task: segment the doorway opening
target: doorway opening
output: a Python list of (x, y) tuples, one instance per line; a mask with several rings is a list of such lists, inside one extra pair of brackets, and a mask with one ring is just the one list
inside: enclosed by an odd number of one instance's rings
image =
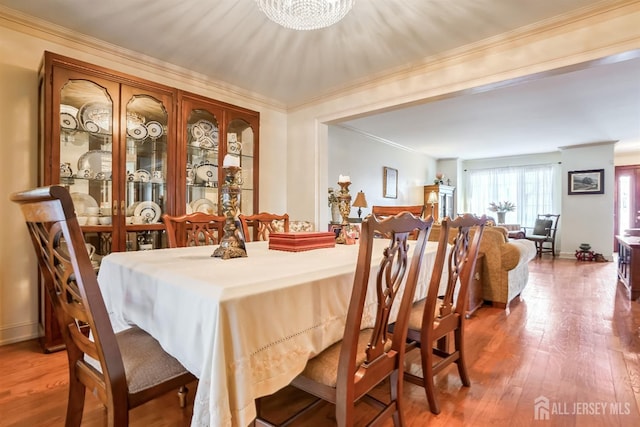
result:
[[(625, 230), (632, 228), (640, 228), (640, 165), (630, 165), (628, 166), (617, 166), (615, 169), (615, 199), (614, 222), (614, 235), (624, 235)], [(614, 251), (617, 251), (617, 244), (614, 238)]]

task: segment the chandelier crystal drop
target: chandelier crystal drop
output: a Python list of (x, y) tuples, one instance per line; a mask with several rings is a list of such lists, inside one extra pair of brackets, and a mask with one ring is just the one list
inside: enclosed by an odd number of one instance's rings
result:
[(355, 0), (256, 0), (261, 10), (266, 14), (269, 19), (286, 28), (297, 30), (311, 30), (323, 28), (333, 25), (345, 17), (348, 12), (352, 9)]

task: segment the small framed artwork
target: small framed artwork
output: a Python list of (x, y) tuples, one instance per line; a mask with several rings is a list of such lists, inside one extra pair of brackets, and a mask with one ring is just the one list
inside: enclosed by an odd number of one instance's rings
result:
[(397, 198), (398, 173), (397, 169), (392, 168), (388, 167), (383, 167), (383, 197), (388, 198)]
[(604, 194), (604, 169), (599, 169), (595, 170), (568, 171), (568, 195), (594, 194)]

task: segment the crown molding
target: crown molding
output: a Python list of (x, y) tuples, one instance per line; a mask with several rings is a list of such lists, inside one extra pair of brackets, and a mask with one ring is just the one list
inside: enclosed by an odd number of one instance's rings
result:
[(424, 154), (414, 149), (381, 137), (371, 134), (344, 124), (334, 124), (333, 126), (340, 128), (359, 134), (368, 138), (392, 147), (398, 149), (414, 153), (419, 153)]
[[(530, 44), (547, 39), (551, 36), (579, 28), (584, 28), (585, 21), (603, 22), (611, 18), (611, 14), (624, 15), (630, 10), (640, 10), (640, 3), (636, 0), (605, 0), (598, 3), (503, 33), (438, 54), (428, 57), (409, 65), (405, 65), (363, 78), (344, 86), (336, 88), (332, 92), (297, 105), (289, 107), (289, 111), (300, 110), (368, 90), (397, 81), (407, 80), (463, 63), (512, 49), (516, 45)], [(555, 68), (558, 58), (535, 64), (539, 67)], [(510, 72), (517, 71), (520, 66), (513, 69), (504, 70), (499, 74), (504, 75)], [(598, 52), (594, 52), (594, 57), (598, 57)], [(499, 81), (501, 76), (495, 76)]]

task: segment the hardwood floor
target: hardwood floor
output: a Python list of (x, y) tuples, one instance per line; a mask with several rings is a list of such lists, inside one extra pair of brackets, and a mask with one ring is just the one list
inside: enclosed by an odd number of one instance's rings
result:
[[(467, 323), (467, 358), (472, 384), (470, 388), (462, 387), (454, 366), (439, 374), (436, 380), (442, 411), (437, 417), (429, 412), (423, 389), (408, 383), (405, 389), (407, 427), (435, 426), (640, 426), (640, 303), (630, 301), (626, 290), (616, 282), (616, 263), (597, 263), (545, 258), (530, 262), (530, 280), (519, 301), (514, 301), (508, 311), (482, 306)], [(67, 365), (65, 352), (42, 354), (35, 340), (0, 347), (0, 427), (63, 426), (67, 394)], [(190, 385), (189, 406), (181, 411), (175, 392), (131, 411), (131, 426), (189, 426), (196, 383)], [(289, 389), (278, 394), (265, 404), (265, 411), (275, 420), (289, 412), (299, 393)], [(105, 426), (104, 413), (95, 397), (87, 392), (83, 426)], [(331, 407), (324, 404), (296, 425), (301, 426), (331, 426)], [(534, 419), (534, 401), (540, 397), (548, 399), (549, 421)], [(359, 415), (366, 417), (370, 411), (366, 402), (358, 406)]]

